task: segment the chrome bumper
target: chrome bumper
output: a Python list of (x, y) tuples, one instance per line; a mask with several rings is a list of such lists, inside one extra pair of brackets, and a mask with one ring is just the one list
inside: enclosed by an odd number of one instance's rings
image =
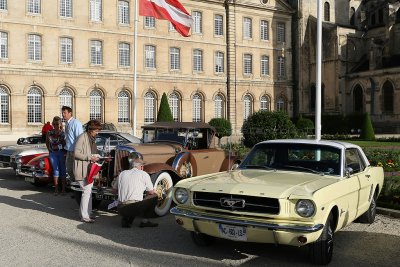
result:
[(268, 230), (283, 231), (290, 232), (311, 233), (316, 232), (324, 228), (324, 224), (317, 224), (312, 226), (292, 225), (282, 225), (278, 224), (266, 223), (257, 222), (223, 218), (208, 215), (204, 215), (191, 211), (182, 209), (175, 207), (170, 210), (170, 213), (176, 216), (180, 216), (190, 218), (194, 220), (201, 220), (212, 221), (218, 223), (228, 224), (241, 226), (245, 226), (245, 227), (249, 226), (261, 228), (267, 228)]

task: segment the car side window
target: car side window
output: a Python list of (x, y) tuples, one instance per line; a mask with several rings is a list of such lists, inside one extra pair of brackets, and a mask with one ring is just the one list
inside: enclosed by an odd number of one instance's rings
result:
[(365, 169), (365, 165), (362, 160), (357, 150), (358, 149), (352, 148), (351, 149), (347, 149), (345, 152), (346, 168), (351, 168), (353, 174), (356, 173), (360, 172)]

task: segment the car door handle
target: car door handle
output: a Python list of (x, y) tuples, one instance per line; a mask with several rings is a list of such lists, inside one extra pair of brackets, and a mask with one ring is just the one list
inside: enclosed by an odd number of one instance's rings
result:
[(209, 156), (205, 156), (204, 159), (210, 158), (209, 157)]
[(365, 177), (369, 179), (371, 176), (368, 174), (366, 174)]

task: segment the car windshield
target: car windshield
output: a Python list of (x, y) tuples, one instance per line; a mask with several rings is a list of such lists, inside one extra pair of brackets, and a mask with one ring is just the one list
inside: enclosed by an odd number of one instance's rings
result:
[(187, 129), (147, 129), (143, 131), (143, 142), (145, 143), (161, 141), (170, 141), (182, 144), (184, 144), (186, 139), (187, 133), (188, 135)]
[(240, 169), (254, 169), (254, 168), (274, 170), (287, 170), (332, 175), (340, 175), (341, 150), (331, 146), (310, 144), (288, 143), (266, 143), (256, 145), (240, 165)]

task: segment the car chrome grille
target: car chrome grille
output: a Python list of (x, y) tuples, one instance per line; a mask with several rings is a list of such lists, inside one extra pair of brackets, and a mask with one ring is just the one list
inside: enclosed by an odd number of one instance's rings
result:
[(278, 199), (271, 198), (240, 195), (217, 193), (197, 192), (193, 192), (193, 203), (197, 206), (226, 210), (231, 211), (249, 212), (253, 213), (274, 214), (279, 214), (280, 208)]

